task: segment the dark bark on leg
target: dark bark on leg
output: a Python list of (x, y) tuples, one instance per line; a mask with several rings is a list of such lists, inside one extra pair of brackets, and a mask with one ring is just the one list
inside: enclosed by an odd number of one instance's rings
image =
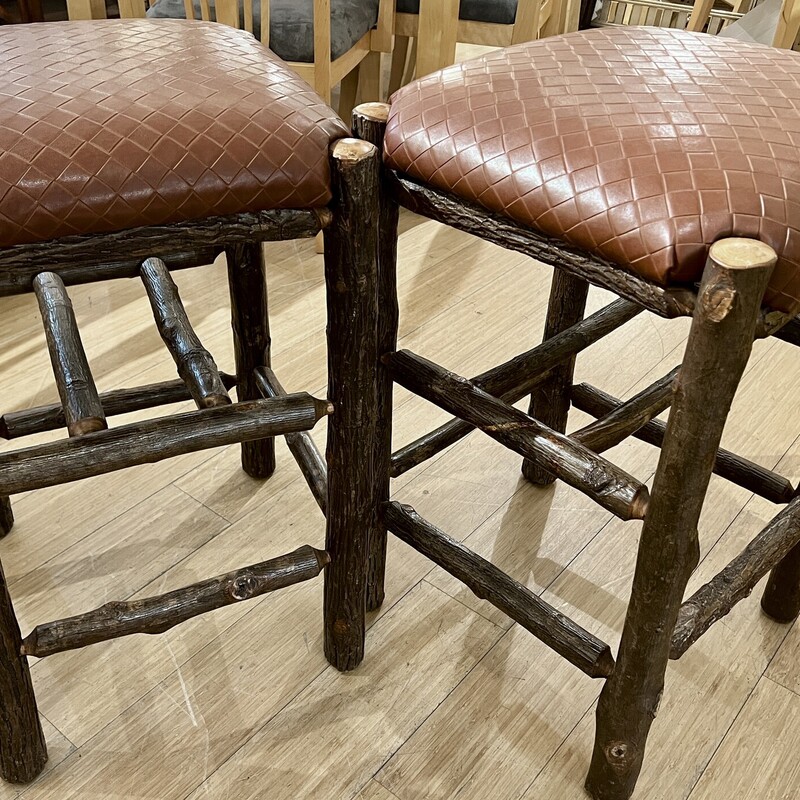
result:
[(794, 621), (800, 614), (800, 544), (798, 544), (774, 567), (770, 574), (761, 602), (761, 606), (764, 612), (778, 622), (787, 623)]
[[(271, 343), (269, 327), (267, 291), (263, 246), (260, 242), (249, 242), (226, 247), (237, 378), (237, 396), (239, 401), (257, 399), (261, 397), (254, 375), (255, 368), (261, 366), (271, 367), (270, 351)], [(275, 472), (275, 446), (273, 437), (261, 440), (242, 443), (242, 467), (247, 474), (258, 479), (267, 479)]]
[[(575, 363), (574, 355), (552, 370), (550, 377), (533, 390), (528, 414), (559, 433), (565, 433), (570, 405), (570, 395)], [(582, 320), (584, 314), (589, 286), (587, 281), (556, 268), (553, 275), (548, 311), (543, 338), (547, 340)], [(555, 477), (537, 464), (526, 459), (523, 463), (522, 470), (524, 477), (536, 485), (548, 485), (554, 481)]]
[[(379, 356), (396, 349), (399, 316), (396, 273), (399, 206), (386, 191), (381, 191), (379, 204), (378, 235), (377, 335)], [(386, 366), (378, 362), (377, 405), (378, 410), (375, 461), (375, 492), (380, 503), (390, 500), (390, 472), (392, 444), (393, 380)], [(370, 535), (369, 570), (367, 585), (367, 611), (377, 610), (383, 602), (386, 563), (387, 531), (382, 513)], [(366, 103), (356, 108), (354, 114), (354, 135), (373, 144), (381, 151), (390, 106), (380, 103)]]
[(0, 771), (5, 780), (16, 783), (28, 783), (40, 774), (47, 760), (46, 746), (37, 710), (27, 659), (21, 655), (21, 637), (3, 572), (0, 565)]
[(597, 726), (593, 757), (585, 787), (596, 800), (627, 800), (633, 792), (642, 764), (647, 736), (661, 698), (671, 639), (687, 582), (699, 559), (697, 524), (728, 411), (749, 356), (762, 297), (776, 259), (773, 251), (765, 245), (748, 240), (735, 239), (718, 242), (712, 247), (700, 289), (684, 362), (675, 384), (675, 396), (641, 538), (631, 595), (616, 666), (601, 694), (597, 710)]
[(329, 397), (335, 408), (329, 421), (327, 450), (328, 472), (327, 530), (326, 549), (332, 558), (325, 577), (325, 652), (329, 662), (342, 671), (353, 669), (363, 660), (370, 534), (378, 526), (379, 500), (375, 491), (375, 456), (378, 408), (377, 403), (377, 225), (379, 162), (378, 151), (372, 144), (347, 138), (334, 144), (331, 161), (336, 204), (333, 222), (325, 232), (325, 269), (328, 305), (328, 349)]
[(0, 496), (0, 539), (12, 531), (14, 523), (14, 517), (12, 508), (10, 498), (6, 496)]

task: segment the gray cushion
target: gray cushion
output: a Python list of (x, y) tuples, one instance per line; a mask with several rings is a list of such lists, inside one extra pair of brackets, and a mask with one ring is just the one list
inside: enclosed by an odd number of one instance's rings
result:
[[(463, 20), (467, 20), (503, 24), (513, 24), (516, 18), (517, 0), (461, 0), (459, 17)], [(396, 7), (397, 12), (419, 14), (420, 0), (397, 0)]]
[[(284, 60), (309, 63), (313, 62), (313, 0), (270, 0), (270, 48)], [(344, 54), (377, 23), (379, 0), (331, 0), (331, 54), (334, 59)], [(147, 12), (147, 17), (185, 19), (184, 0), (158, 0)], [(258, 37), (260, 30), (260, 0), (253, 0), (254, 20), (254, 31)], [(201, 12), (199, 0), (194, 0), (195, 17), (200, 20)], [(214, 0), (209, 0), (213, 16)]]

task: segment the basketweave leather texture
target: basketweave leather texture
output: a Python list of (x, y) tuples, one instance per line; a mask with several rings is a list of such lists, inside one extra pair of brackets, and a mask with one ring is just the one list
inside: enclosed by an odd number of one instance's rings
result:
[(780, 257), (764, 302), (780, 311), (800, 311), (800, 57), (791, 51), (688, 32), (655, 28), (607, 28), (558, 36), (510, 48), (437, 72), (405, 87), (393, 96), (385, 143), (387, 165), (418, 180), (608, 259), (661, 285), (698, 281), (711, 243), (727, 236), (758, 238), (775, 248)]
[(249, 34), (220, 24), (182, 21), (104, 20), (0, 27), (0, 246), (200, 219), (205, 217), (279, 208), (305, 209), (325, 206), (330, 200), (329, 144), (349, 133), (342, 122), (309, 86)]

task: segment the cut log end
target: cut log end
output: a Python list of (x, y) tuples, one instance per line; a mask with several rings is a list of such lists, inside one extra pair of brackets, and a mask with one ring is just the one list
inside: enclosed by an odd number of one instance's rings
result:
[(344, 168), (348, 164), (355, 164), (369, 158), (374, 157), (377, 152), (377, 148), (369, 142), (353, 138), (345, 138), (335, 142), (332, 148), (332, 157), (341, 163)]
[(109, 426), (104, 418), (84, 418), (79, 420), (74, 424), (69, 426), (69, 432), (70, 436), (81, 436), (90, 433), (106, 430)]
[(709, 256), (713, 262), (724, 269), (735, 270), (772, 267), (777, 261), (777, 256), (774, 250), (768, 245), (758, 240), (734, 237), (721, 240), (712, 245), (709, 252)]
[(592, 670), (586, 674), (593, 678), (607, 678), (611, 676), (615, 666), (615, 660), (610, 647), (606, 647), (604, 651), (598, 656)]
[(327, 208), (323, 208), (321, 209), (315, 209), (314, 212), (319, 224), (320, 230), (327, 228), (331, 223), (333, 219), (333, 214), (331, 210)]
[(650, 501), (650, 492), (646, 485), (642, 485), (635, 495), (630, 507), (630, 519), (635, 519), (642, 520), (645, 518)]
[(210, 395), (203, 398), (199, 404), (199, 408), (211, 408), (229, 405), (232, 403), (231, 398), (227, 395)]
[(388, 103), (374, 102), (368, 102), (358, 105), (353, 111), (354, 116), (359, 116), (378, 123), (387, 123), (391, 107)]
[(313, 398), (318, 420), (324, 417), (333, 415), (335, 412), (335, 405), (330, 401)]

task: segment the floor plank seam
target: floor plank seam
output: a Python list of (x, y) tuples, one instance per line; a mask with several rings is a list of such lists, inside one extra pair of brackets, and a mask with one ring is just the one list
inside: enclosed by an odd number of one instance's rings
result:
[(800, 691), (797, 690), (766, 674), (766, 670), (760, 680), (765, 680), (789, 692), (800, 699)]
[(709, 765), (727, 738), (739, 717), (758, 686), (765, 677), (763, 672), (758, 681), (755, 681), (751, 689), (746, 696), (720, 738), (709, 757), (703, 762), (701, 767), (697, 769), (697, 774), (692, 784), (688, 787), (688, 791), (679, 800), (690, 800)]
[[(425, 583), (430, 587), (445, 594), (469, 612), (478, 616), (491, 624), (491, 625), (504, 633), (511, 629), (509, 628), (505, 628), (478, 610), (470, 607), (458, 598), (441, 589), (429, 581), (426, 576), (421, 582)], [(512, 626), (517, 623), (512, 623)]]
[[(239, 748), (218, 764), (216, 768), (207, 774), (200, 783), (196, 784), (188, 793), (183, 796), (182, 800), (186, 800), (227, 763), (237, 755), (254, 737), (260, 733), (284, 710), (298, 697), (324, 675), (335, 668), (333, 666), (327, 665), (305, 685), (296, 692), (283, 704), (241, 744)], [(415, 588), (423, 583), (423, 579), (420, 579), (395, 602), (390, 605), (386, 608), (387, 612), (396, 609), (405, 597), (407, 597)], [(382, 613), (379, 617), (375, 618), (370, 623), (368, 620), (367, 632), (387, 615)], [(439, 593), (444, 595), (451, 600), (450, 596), (435, 587), (432, 587)], [(389, 758), (405, 743), (403, 741), (389, 757)], [(357, 790), (360, 791), (367, 785), (368, 781)], [(449, 696), (450, 692), (448, 692), (442, 702)], [(442, 704), (438, 703), (437, 707)]]
[[(62, 555), (68, 550), (96, 533), (103, 528), (113, 523), (121, 517), (131, 512), (151, 499), (160, 492), (171, 486), (174, 486), (175, 481), (179, 480), (195, 468), (202, 465), (196, 465), (177, 477), (172, 481), (163, 485), (144, 496), (130, 507), (111, 517), (95, 527), (79, 538), (72, 541), (65, 547), (42, 562), (23, 573), (16, 576), (9, 581), (9, 589), (13, 590), (14, 585), (38, 569), (40, 569)], [(216, 452), (212, 450), (208, 450), (207, 453), (211, 453), (211, 458)], [(14, 534), (24, 535), (22, 531), (15, 531)], [(192, 498), (194, 501), (198, 498)], [(208, 460), (206, 458), (203, 463)]]
[[(452, 687), (440, 701), (409, 734), (403, 742), (395, 748), (377, 769), (372, 777), (377, 782), (382, 784), (378, 777), (380, 773), (398, 752), (411, 741), (414, 736), (472, 673), (492, 652), (513, 629), (513, 627), (505, 630), (496, 625), (500, 634), (493, 644), (477, 659), (473, 665)], [(452, 596), (433, 586), (438, 592), (453, 600)], [(485, 620), (481, 615), (465, 606), (473, 614)], [(392, 792), (390, 792), (400, 800), (406, 800)]]

